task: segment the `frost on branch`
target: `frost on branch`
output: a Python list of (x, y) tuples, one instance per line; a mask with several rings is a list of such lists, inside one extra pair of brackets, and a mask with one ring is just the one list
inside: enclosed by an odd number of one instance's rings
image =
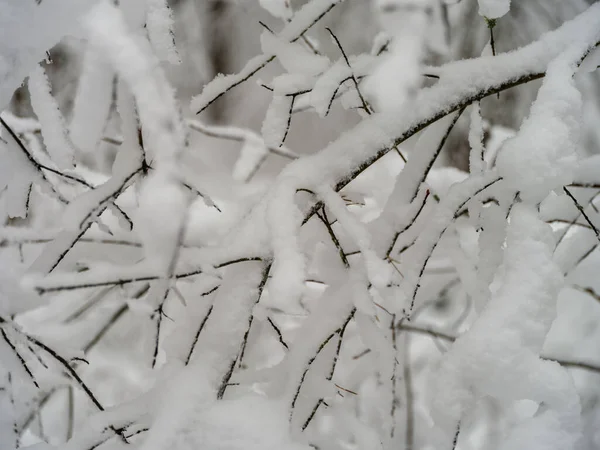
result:
[[(584, 154), (582, 113), (589, 92), (580, 78), (593, 75), (600, 24), (599, 4), (519, 50), (441, 63), (454, 57), (455, 18), (470, 6), (476, 21), (469, 45), (482, 49), (477, 31), (488, 33), (473, 0), (464, 8), (437, 1), (398, 0), (377, 2), (376, 16), (386, 33), (358, 47), (355, 42), (367, 35), (365, 17), (355, 17), (350, 35), (343, 25), (363, 2), (312, 0), (296, 11), (287, 0), (259, 2), (272, 15), (262, 28), (245, 12), (243, 24), (230, 14), (238, 3), (191, 4), (158, 0), (95, 3), (77, 31), (85, 40), (72, 117), (57, 108), (54, 68), (27, 57), (31, 46), (44, 53), (34, 31), (30, 41), (7, 19), (8, 39), (0, 47), (24, 52), (0, 80), (0, 95), (29, 74), (34, 117), (20, 117), (24, 110), (2, 112), (1, 141), (0, 314), (0, 448), (11, 450), (49, 443), (62, 450), (137, 448), (144, 450), (243, 449), (497, 449), (584, 450), (596, 433), (600, 324), (598, 158)], [(212, 14), (222, 14), (251, 33), (243, 36), (260, 51), (235, 73), (215, 77), (191, 103), (191, 112), (178, 105), (189, 100), (177, 81), (171, 86), (167, 62), (178, 61), (172, 31), (185, 42), (191, 31), (209, 35), (195, 41), (217, 70), (227, 67), (216, 50), (229, 47)], [(482, 105), (519, 94), (516, 86), (544, 79), (528, 117), (516, 131), (501, 127)], [(45, 0), (10, 9), (18, 18), (51, 12), (46, 5), (75, 6), (66, 0)], [(469, 149), (469, 172), (444, 165), (453, 140)], [(254, 120), (242, 125), (214, 101), (231, 95), (237, 118), (250, 114)], [(506, 12), (508, 2), (480, 2), (490, 22)], [(470, 120), (469, 132), (460, 134), (461, 119)], [(206, 119), (196, 120), (195, 113), (209, 109)], [(238, 146), (230, 155), (224, 141)], [(260, 72), (260, 86), (251, 81)]]
[(569, 183), (572, 179), (580, 133), (581, 111), (581, 95), (573, 83), (573, 67), (582, 51), (576, 47), (574, 55), (567, 53), (550, 64), (543, 84), (529, 116), (524, 122), (517, 136), (507, 141), (501, 149), (497, 159), (497, 163), (500, 173), (515, 189), (526, 202), (538, 202), (547, 196), (549, 192)]
[(552, 251), (555, 244), (549, 226), (540, 221), (532, 206), (517, 205), (512, 210), (500, 286), (470, 329), (456, 341), (451, 349), (443, 358), (435, 376), (432, 409), (437, 423), (451, 433), (461, 420), (467, 420), (470, 409), (481, 396), (490, 396), (504, 404), (525, 399), (532, 400), (540, 405), (539, 411), (514, 429), (501, 448), (512, 448), (518, 442), (530, 442), (538, 436), (542, 441), (538, 448), (556, 449), (573, 448), (581, 433), (579, 419), (580, 407), (572, 381), (565, 370), (554, 362), (542, 361), (539, 357), (545, 338), (556, 316), (556, 306), (558, 294), (563, 286), (563, 277), (552, 259)]
[(64, 120), (56, 102), (52, 96), (50, 85), (47, 78), (44, 70), (41, 66), (37, 66), (32, 72), (29, 77), (29, 87), (32, 105), (41, 126), (41, 131), (47, 151), (49, 152), (50, 156), (59, 168), (73, 168), (74, 149), (69, 139), (65, 125)]

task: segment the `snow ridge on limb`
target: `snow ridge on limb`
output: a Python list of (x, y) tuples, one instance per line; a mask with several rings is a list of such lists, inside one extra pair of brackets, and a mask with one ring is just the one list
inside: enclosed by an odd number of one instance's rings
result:
[(539, 404), (538, 412), (513, 428), (500, 448), (511, 449), (523, 442), (533, 442), (545, 449), (573, 449), (581, 436), (581, 408), (575, 388), (567, 372), (556, 363), (542, 360), (540, 355), (544, 342), (557, 313), (557, 299), (564, 282), (563, 273), (553, 256), (556, 243), (550, 227), (539, 219), (536, 207), (549, 193), (572, 181), (580, 132), (581, 96), (572, 79), (578, 63), (589, 48), (589, 44), (581, 43), (570, 47), (549, 64), (545, 79), (530, 114), (515, 137), (508, 140), (501, 149), (498, 159), (498, 171), (505, 180), (504, 189), (513, 194), (517, 193), (522, 203), (515, 204), (510, 215), (503, 261), (503, 275), (498, 276), (500, 285), (470, 329), (460, 337), (444, 357), (434, 378), (436, 387), (431, 407), (437, 423), (452, 431), (464, 419), (473, 403), (483, 396), (490, 396), (504, 403), (526, 399), (532, 400)]
[[(264, 54), (255, 57), (248, 61), (244, 68), (236, 74), (230, 75), (222, 75), (218, 76), (205, 86), (201, 94), (195, 97), (191, 100), (190, 109), (198, 114), (231, 89), (246, 81), (255, 74), (276, 58), (275, 54)], [(316, 23), (329, 11), (344, 0), (312, 0), (294, 14), (294, 17), (278, 35), (282, 39), (292, 42), (297, 40), (310, 28)]]
[(478, 398), (488, 395), (504, 403), (528, 398), (543, 405), (534, 416), (513, 429), (501, 448), (515, 448), (516, 442), (534, 442), (533, 437), (542, 438), (544, 443), (539, 448), (560, 450), (573, 448), (580, 435), (580, 409), (577, 392), (567, 372), (556, 363), (542, 360), (539, 356), (546, 336), (556, 316), (557, 297), (563, 285), (563, 276), (552, 258), (554, 240), (550, 227), (541, 221), (532, 205), (518, 204), (512, 210), (504, 259), (504, 274), (501, 286), (469, 330), (461, 336), (444, 356), (434, 376), (434, 390), (431, 410), (438, 425), (445, 427), (446, 432), (453, 432), (461, 419), (466, 419), (469, 410)]
[(166, 0), (146, 0), (146, 25), (150, 41), (158, 57), (162, 60), (176, 65), (181, 63), (181, 61), (175, 45), (173, 27), (173, 20), (171, 8), (167, 4)]
[(32, 106), (40, 124), (42, 136), (47, 150), (53, 162), (60, 168), (74, 168), (73, 160), (75, 151), (67, 133), (64, 119), (60, 111), (56, 101), (52, 95), (50, 83), (42, 66), (38, 65), (30, 74), (28, 87), (31, 95), (31, 100)]

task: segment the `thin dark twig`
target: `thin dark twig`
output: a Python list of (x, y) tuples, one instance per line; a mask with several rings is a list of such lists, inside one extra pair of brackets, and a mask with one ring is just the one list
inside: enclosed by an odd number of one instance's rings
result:
[[(104, 407), (99, 401), (94, 394), (73, 368), (65, 359), (52, 349), (42, 342), (30, 335), (25, 335), (28, 340), (45, 351), (47, 353), (54, 359), (61, 364), (82, 389), (95, 406), (101, 411), (104, 411)], [(119, 430), (112, 426), (110, 428), (121, 437), (121, 440), (128, 444), (128, 442), (122, 430)]]
[(456, 450), (457, 445), (460, 432), (461, 425), (460, 420), (457, 424), (457, 426), (455, 434), (453, 440), (452, 450)]
[(391, 418), (391, 422), (390, 437), (393, 439), (395, 435), (396, 427), (396, 418), (395, 420), (397, 405), (398, 407), (397, 390), (397, 368), (398, 362), (396, 357), (398, 352), (397, 347), (396, 324), (396, 315), (392, 314), (390, 326), (391, 334), (392, 346), (394, 350), (394, 356), (392, 376), (391, 385), (391, 408), (390, 412)]
[[(433, 338), (445, 340), (449, 342), (454, 342), (457, 338), (457, 336), (450, 335), (444, 332), (429, 328), (425, 328), (413, 325), (410, 325), (399, 323), (396, 328), (403, 331), (431, 336)], [(543, 354), (539, 357), (544, 360), (553, 361), (564, 367), (581, 369), (586, 370), (600, 374), (600, 365), (581, 361), (576, 361), (557, 358)]]
[[(88, 343), (83, 348), (83, 352), (86, 354), (93, 349), (124, 314), (129, 308), (127, 304), (124, 304), (115, 311), (109, 318), (104, 325)], [(24, 432), (29, 426), (35, 416), (36, 412), (43, 408), (57, 390), (56, 388), (48, 392), (40, 398), (37, 408), (34, 409), (25, 420), (20, 428), (20, 433)], [(149, 289), (149, 284), (145, 284), (138, 292), (134, 294), (132, 298), (139, 298)], [(33, 353), (44, 367), (49, 368), (31, 347), (30, 349), (31, 353)]]
[(596, 243), (585, 252), (576, 262), (571, 268), (567, 269), (564, 273), (565, 277), (580, 264), (597, 249), (600, 244)]
[[(409, 317), (412, 310), (413, 310), (417, 294), (420, 288), (420, 282), (422, 278), (426, 268), (427, 264), (439, 242), (448, 227), (447, 225), (441, 232), (438, 238), (434, 243), (432, 248), (425, 259), (422, 265), (414, 288), (411, 297), (411, 301), (408, 313)], [(454, 218), (459, 214), (462, 209), (469, 201), (482, 192), (503, 179), (499, 177), (495, 179), (485, 184), (485, 185), (478, 189), (470, 196), (461, 203), (455, 211)]]
[(69, 323), (79, 318), (88, 311), (99, 302), (104, 299), (107, 294), (115, 287), (111, 286), (97, 292), (87, 301), (83, 305), (79, 307), (67, 317), (64, 321), (64, 323)]
[(248, 318), (248, 326), (245, 332), (241, 343), (239, 352), (237, 356), (233, 358), (229, 369), (223, 378), (217, 393), (217, 398), (222, 399), (234, 371), (236, 363), (239, 360), (241, 366), (254, 317), (253, 312), (254, 307), (261, 299), (264, 288), (269, 277), (270, 270), (273, 263), (269, 263), (264, 267), (261, 280), (258, 286), (258, 291), (256, 299)]
[(426, 194), (419, 208), (415, 214), (401, 230), (395, 233), (391, 243), (388, 248), (386, 252), (386, 258), (390, 258), (391, 254), (396, 243), (400, 235), (407, 231), (414, 224), (426, 205), (430, 192), (431, 191), (427, 190)]
[[(208, 197), (200, 191), (194, 187), (187, 183), (183, 182), (182, 181), (182, 185), (189, 190), (203, 199), (206, 203), (208, 199)], [(214, 207), (217, 211), (221, 213), (222, 211), (218, 206), (218, 205), (211, 201), (213, 200), (211, 198), (210, 202), (212, 207)]]
[[(248, 319), (248, 326), (245, 332), (242, 342), (238, 360), (239, 362), (238, 368), (242, 366), (242, 365), (246, 347), (249, 335), (253, 323), (254, 317), (252, 311)], [(258, 294), (254, 305), (258, 304), (267, 281), (268, 280), (271, 267), (271, 264), (268, 264), (264, 269), (261, 281), (258, 287)]]
[(141, 169), (141, 168), (134, 171), (125, 178), (121, 184), (108, 195), (97, 203), (86, 215), (82, 220), (79, 225), (80, 228), (78, 232), (70, 241), (66, 247), (56, 258), (50, 267), (48, 273), (52, 272), (66, 256), (75, 245), (83, 236), (91, 226), (94, 221), (92, 217), (100, 217), (110, 202), (122, 193), (127, 186), (129, 182)]
[(39, 389), (39, 385), (36, 380), (33, 374), (27, 365), (24, 359), (21, 354), (17, 350), (15, 345), (10, 341), (4, 329), (0, 329), (0, 333), (1, 333), (3, 338), (12, 351), (18, 359), (21, 365), (35, 386), (35, 387)]
[(165, 284), (161, 286), (164, 291), (162, 294), (162, 299), (157, 311), (158, 313), (155, 340), (155, 344), (152, 361), (152, 368), (156, 367), (157, 358), (159, 350), (160, 337), (160, 333), (163, 315), (165, 315), (164, 310), (168, 295), (171, 289), (170, 286), (180, 254), (184, 236), (186, 232), (189, 213), (189, 200), (184, 213), (180, 218), (180, 221), (177, 232), (177, 240), (170, 256), (169, 264), (167, 268), (165, 276), (159, 279), (159, 283)]
[(406, 442), (405, 446), (406, 450), (413, 450), (414, 446), (414, 399), (412, 378), (412, 374), (410, 366), (410, 339), (408, 333), (405, 337), (404, 366), (403, 372), (405, 388), (406, 404), (406, 425), (405, 436)]
[(416, 196), (417, 196), (419, 187), (424, 183), (432, 168), (437, 158), (441, 152), (448, 138), (462, 114), (466, 108), (465, 106), (457, 111), (445, 132), (439, 144), (431, 158), (426, 169), (423, 173), (420, 180), (419, 184), (415, 186), (415, 189), (412, 193), (411, 202), (415, 200)]
[[(247, 139), (246, 134), (250, 134), (254, 135), (253, 131), (240, 129), (238, 134), (232, 133), (227, 133), (227, 129), (220, 129), (217, 127), (207, 127), (197, 121), (188, 121), (188, 126), (193, 130), (212, 138), (219, 139), (228, 140), (236, 142), (245, 142)], [(299, 158), (296, 154), (287, 149), (283, 149), (271, 146), (265, 146), (269, 152), (288, 159), (293, 160)], [(264, 85), (262, 86), (272, 91), (273, 89)], [(255, 136), (256, 138), (260, 138), (259, 136)]]
[(332, 37), (340, 50), (348, 68), (350, 69), (351, 75), (350, 77), (355, 87), (357, 93), (362, 104), (362, 108), (366, 113), (370, 115), (371, 111), (367, 103), (360, 90), (358, 82), (353, 72), (352, 67), (340, 41), (328, 26), (326, 29)]
[[(189, 363), (200, 335), (213, 310), (213, 305), (211, 304), (205, 316), (201, 322), (195, 336), (185, 361), (186, 367)], [(220, 286), (215, 286), (214, 288), (202, 294), (201, 296), (207, 296), (211, 294), (217, 290)]]
[[(339, 335), (338, 342), (332, 363), (330, 371), (326, 379), (327, 381), (331, 381), (333, 378), (340, 353), (346, 328), (354, 316), (356, 311), (357, 310), (353, 309), (340, 329), (337, 330), (337, 334)], [(321, 404), (326, 404), (323, 398), (320, 398), (313, 408), (309, 416), (302, 426), (302, 431), (304, 431), (308, 426), (310, 424)], [(346, 390), (356, 395), (358, 395), (355, 392)]]
[(87, 343), (83, 349), (84, 353), (86, 353), (92, 349), (106, 334), (111, 327), (126, 313), (129, 308), (128, 304), (124, 304), (117, 309), (109, 318), (92, 339)]
[(39, 174), (42, 180), (47, 184), (50, 189), (63, 204), (68, 204), (68, 202), (53, 185), (42, 171), (42, 166), (33, 156), (27, 149), (23, 143), (19, 138), (12, 128), (0, 117), (0, 123), (7, 131), (11, 137), (23, 153), (28, 161), (34, 168)]
[(584, 208), (582, 206), (573, 195), (566, 186), (562, 188), (564, 191), (570, 198), (572, 200), (583, 217), (593, 230), (597, 239), (600, 243), (600, 232), (591, 220), (589, 216), (585, 212)]
[(326, 214), (325, 207), (323, 205), (322, 212), (323, 215), (317, 214), (320, 220), (322, 221), (326, 228), (334, 245), (338, 251), (341, 260), (345, 268), (349, 268), (350, 266), (349, 262), (345, 253), (335, 233), (332, 228)]
[(592, 298), (598, 302), (600, 302), (600, 294), (597, 293), (593, 288), (576, 285), (571, 285), (572, 288), (584, 293), (592, 297)]
[[(12, 382), (12, 372), (8, 371), (7, 375), (7, 379), (8, 385), (7, 387), (9, 398), (13, 412), (16, 411), (13, 383)], [(20, 442), (18, 431), (18, 427), (16, 421), (17, 420), (13, 420), (12, 426), (12, 430), (14, 435), (15, 443), (14, 441), (15, 447), (13, 448), (19, 448), (19, 440)], [(16, 418), (16, 413), (15, 416)]]
[[(275, 60), (276, 56), (267, 57), (254, 69), (250, 71), (247, 75), (240, 79), (232, 82), (209, 100), (200, 110), (195, 113), (199, 114), (228, 92), (246, 81), (265, 67), (270, 63)], [(314, 25), (319, 21), (339, 3), (337, 2), (331, 4), (300, 31), (297, 36), (293, 37), (289, 42), (295, 42), (299, 39)]]
[[(52, 292), (68, 291), (95, 287), (117, 285), (122, 285), (144, 281), (151, 281), (159, 279), (160, 275), (148, 275), (146, 276), (132, 277), (101, 281), (67, 285), (44, 288), (36, 288), (36, 291), (40, 294), (44, 294)], [(243, 262), (261, 261), (263, 259), (259, 257), (244, 257), (218, 264), (214, 266), (217, 269)], [(200, 269), (179, 273), (175, 273), (172, 278), (180, 279), (195, 276), (205, 273)]]
[(282, 333), (280, 329), (279, 328), (269, 316), (267, 320), (276, 333), (278, 337), (278, 339), (282, 346), (287, 350), (289, 350), (289, 348), (288, 344), (284, 341)]
[(279, 147), (283, 146), (288, 135), (289, 131), (291, 127), (291, 122), (292, 120), (294, 103), (297, 96), (298, 95), (296, 95), (291, 96), (291, 97), (286, 126), (283, 137), (282, 138)]
[(291, 423), (295, 407), (300, 391), (305, 379), (307, 374), (317, 357), (329, 342), (336, 334), (337, 330), (328, 335), (320, 345), (314, 355), (308, 360), (307, 365), (304, 370), (302, 374), (301, 378), (294, 395), (291, 405), (289, 419)]

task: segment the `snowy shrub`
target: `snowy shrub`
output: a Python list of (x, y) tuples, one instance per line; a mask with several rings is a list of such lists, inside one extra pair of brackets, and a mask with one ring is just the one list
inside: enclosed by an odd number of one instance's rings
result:
[[(371, 51), (354, 56), (334, 30), (320, 22), (344, 0), (309, 0), (299, 9), (286, 0), (260, 0), (259, 4), (281, 24), (277, 30), (264, 24), (259, 53), (235, 73), (217, 76), (185, 104), (170, 82), (169, 69), (186, 62), (177, 47), (174, 15), (166, 0), (3, 0), (0, 4), (0, 152), (0, 216), (0, 448), (84, 450), (138, 448), (146, 450), (456, 449), (557, 450), (598, 448), (600, 360), (597, 355), (600, 332), (599, 227), (600, 158), (585, 151), (587, 76), (599, 67), (600, 7), (598, 3), (527, 45), (510, 52), (496, 51), (503, 34), (494, 33), (511, 7), (510, 0), (479, 0), (477, 17), (491, 37), (479, 57), (432, 65), (430, 55), (447, 51), (448, 4), (431, 0), (383, 0), (375, 2), (383, 32), (374, 39)], [(207, 122), (201, 113), (242, 85), (269, 93), (270, 102), (260, 130)], [(53, 91), (46, 52), (68, 34), (85, 43), (75, 97), (67, 114)], [(323, 149), (290, 148), (288, 137), (299, 114), (313, 114), (324, 129), (335, 107), (356, 115), (358, 120)], [(537, 79), (542, 84), (525, 118), (515, 130), (498, 125), (481, 106)], [(468, 123), (469, 172), (438, 163), (460, 121)], [(210, 159), (223, 140), (238, 143), (239, 156), (230, 174), (211, 174)], [(10, 98), (26, 77), (33, 116), (19, 116), (8, 108)], [(271, 159), (283, 164), (282, 170), (261, 171)], [(264, 68), (277, 65), (281, 70), (257, 80)]]

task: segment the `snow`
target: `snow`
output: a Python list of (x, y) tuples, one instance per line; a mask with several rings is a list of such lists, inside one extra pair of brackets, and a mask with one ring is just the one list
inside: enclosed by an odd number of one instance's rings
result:
[(69, 130), (70, 139), (77, 148), (85, 152), (93, 153), (105, 130), (113, 95), (113, 84), (114, 72), (108, 63), (98, 52), (94, 45), (88, 45), (84, 57), (82, 72), (78, 85)]
[(26, 217), (27, 213), (27, 200), (29, 197), (31, 183), (41, 181), (39, 175), (36, 171), (31, 162), (20, 147), (14, 137), (2, 126), (0, 137), (0, 153), (4, 162), (0, 167), (0, 188), (7, 188), (4, 197), (4, 213), (9, 217)]
[(466, 201), (477, 201), (483, 191), (487, 196), (486, 187), (491, 186), (497, 182), (498, 178), (495, 172), (491, 171), (479, 176), (473, 176), (460, 183), (454, 184), (439, 204), (434, 216), (430, 218), (418, 237), (413, 247), (406, 252), (403, 256), (400, 270), (405, 277), (403, 284), (405, 293), (409, 296), (410, 302), (409, 315), (412, 311), (413, 307), (420, 304), (419, 290), (421, 274), (441, 238), (454, 219), (460, 207), (464, 206)]
[(501, 17), (508, 13), (510, 9), (511, 0), (478, 0), (479, 6), (479, 14), (483, 17), (489, 19), (496, 19)]
[(181, 61), (174, 42), (173, 23), (173, 19), (171, 9), (165, 0), (146, 0), (146, 25), (150, 41), (159, 59), (174, 64), (180, 64)]
[(391, 267), (376, 255), (371, 243), (371, 238), (365, 226), (355, 217), (349, 212), (343, 200), (331, 187), (323, 186), (316, 191), (321, 198), (326, 206), (330, 209), (334, 216), (359, 248), (364, 261), (369, 280), (376, 288), (383, 289), (390, 282), (391, 272)]
[(185, 213), (189, 203), (189, 193), (185, 191), (183, 186), (175, 180), (166, 177), (160, 172), (153, 172), (144, 179), (139, 196), (139, 205), (134, 218), (134, 226), (143, 244), (144, 252), (149, 263), (156, 266), (161, 272), (167, 269), (174, 247), (178, 246)]
[[(84, 33), (106, 71), (88, 83), (106, 83), (109, 73), (118, 75), (117, 113), (109, 128), (123, 137), (110, 176), (77, 169), (95, 188), (82, 192), (56, 174), (48, 175), (70, 202), (52, 215), (34, 208), (25, 229), (20, 223), (0, 229), (0, 238), (7, 240), (0, 255), (0, 314), (20, 313), (11, 334), (24, 341), (24, 330), (47, 331), (60, 345), (92, 342), (94, 332), (110, 327), (79, 373), (101, 400), (116, 406), (82, 421), (87, 412), (77, 389), (76, 432), (63, 449), (91, 448), (105, 440), (107, 448), (124, 448), (110, 427), (149, 428), (132, 439), (132, 447), (144, 449), (309, 449), (305, 443), (327, 450), (355, 447), (395, 448), (408, 443), (413, 425), (413, 448), (450, 446), (458, 423), (462, 424), (459, 446), (478, 445), (488, 432), (498, 434), (500, 450), (524, 447), (562, 450), (574, 447), (582, 432), (581, 409), (574, 383), (564, 368), (539, 356), (557, 314), (557, 299), (567, 273), (569, 283), (580, 283), (572, 269), (597, 241), (588, 228), (574, 227), (557, 248), (553, 230), (542, 221), (573, 212), (554, 192), (570, 181), (596, 182), (594, 159), (575, 164), (580, 99), (571, 79), (579, 59), (600, 36), (600, 6), (517, 52), (446, 64), (435, 71), (441, 78), (420, 90), (421, 55), (428, 45), (425, 27), (418, 30), (419, 49), (408, 32), (406, 75), (414, 84), (391, 80), (391, 108), (380, 108), (321, 150), (302, 158), (282, 147), (293, 97), (302, 89), (319, 114), (326, 114), (338, 89), (345, 107), (359, 104), (352, 73), (364, 87), (380, 58), (362, 55), (331, 63), (296, 45), (299, 34), (336, 2), (317, 0), (307, 3), (278, 36), (263, 34), (263, 53), (237, 75), (216, 79), (196, 101), (202, 107), (275, 57), (288, 72), (272, 80), (274, 103), (262, 135), (243, 128), (207, 125), (183, 118), (160, 63), (171, 27), (166, 4), (160, 1), (154, 39), (142, 31), (143, 8), (101, 2), (86, 19)], [(549, 70), (530, 116), (516, 135), (501, 144), (497, 169), (483, 150), (483, 121), (476, 101), (526, 74), (539, 74)], [(214, 174), (194, 152), (205, 148), (188, 140), (189, 129), (242, 145), (234, 176), (248, 181), (270, 152), (293, 158), (273, 179), (232, 187), (228, 172)], [(6, 156), (0, 179), (13, 212), (24, 214), (30, 182), (48, 187), (16, 142), (3, 131), (0, 145)], [(442, 139), (464, 107), (471, 104), (471, 171), (433, 167)], [(429, 2), (395, 1), (417, 28), (430, 20), (423, 9)], [(63, 408), (60, 398), (43, 407), (42, 421), (54, 439)], [(94, 150), (101, 126), (85, 123), (86, 111), (80, 103), (79, 140)], [(326, 228), (314, 213), (323, 204), (349, 263), (342, 264)], [(115, 200), (135, 222), (132, 231), (120, 231), (114, 216)], [(134, 249), (88, 243), (97, 239), (113, 242), (124, 238)], [(590, 341), (598, 335), (592, 313), (584, 324)], [(594, 305), (593, 294), (583, 283), (576, 295)], [(127, 374), (128, 384), (105, 379), (117, 370)], [(18, 419), (34, 409), (23, 394)], [(34, 124), (15, 121), (17, 129), (37, 133)], [(409, 160), (405, 165), (391, 148), (395, 143)], [(21, 368), (13, 371), (21, 385), (29, 381)], [(393, 237), (400, 232), (394, 254), (386, 255)], [(425, 376), (432, 362), (440, 361), (431, 379)], [(55, 364), (46, 372), (64, 382)], [(150, 371), (148, 353), (156, 348), (155, 365)], [(110, 319), (125, 307), (127, 320)], [(423, 395), (431, 396), (431, 411), (425, 411)], [(596, 253), (585, 261), (594, 274)], [(27, 243), (29, 239), (53, 240), (46, 245)], [(400, 356), (411, 378), (400, 373)], [(40, 428), (33, 422), (26, 431), (36, 434)], [(281, 345), (273, 320), (288, 345)], [(110, 371), (97, 363), (110, 358)], [(62, 321), (79, 313), (72, 326)], [(139, 398), (124, 403), (121, 394)], [(389, 439), (392, 421), (397, 435)], [(459, 330), (468, 331), (451, 343)], [(145, 148), (137, 141), (141, 129)]]
[(478, 102), (475, 102), (471, 108), (471, 122), (469, 132), (469, 142), (471, 149), (469, 160), (470, 173), (481, 173), (486, 169), (484, 160), (485, 150), (483, 145), (484, 131), (483, 120), (481, 116), (480, 107)]
[[(191, 100), (190, 109), (196, 112), (201, 112), (225, 92), (246, 80), (263, 68), (274, 59), (275, 54), (262, 54), (249, 60), (244, 67), (238, 73), (231, 75), (224, 75), (215, 77), (211, 82), (204, 86), (202, 93)], [(343, 0), (311, 0), (295, 13), (294, 17), (278, 35), (282, 39), (292, 42), (298, 39), (302, 33), (312, 26), (321, 16)]]
[(259, 0), (260, 5), (272, 15), (275, 17), (283, 19), (292, 19), (292, 12), (288, 0)]
[(264, 119), (261, 131), (265, 144), (269, 146), (278, 147), (284, 143), (284, 139), (287, 133), (288, 125), (288, 121), (291, 120), (290, 112), (293, 102), (293, 97), (291, 96), (281, 95), (275, 94), (272, 99)]
[(204, 372), (203, 376), (209, 384), (212, 391), (218, 395), (223, 388), (222, 384), (226, 375), (239, 356), (243, 338), (248, 327), (253, 308), (258, 299), (258, 288), (261, 282), (264, 266), (259, 262), (249, 262), (244, 264), (232, 266), (225, 269), (221, 286), (216, 294), (212, 313), (201, 334), (190, 367), (198, 371)]
[(325, 56), (315, 54), (297, 42), (289, 42), (265, 30), (260, 37), (262, 53), (276, 55), (278, 62), (281, 64), (285, 71), (291, 74), (303, 74), (309, 76), (315, 76), (327, 69), (330, 63), (329, 59)]
[(506, 205), (500, 206), (492, 205), (482, 210), (481, 217), (481, 226), (482, 230), (479, 235), (478, 243), (480, 248), (477, 263), (478, 293), (474, 296), (476, 308), (481, 310), (489, 298), (491, 292), (490, 287), (499, 268), (501, 264), (503, 255), (503, 251), (502, 247), (506, 236), (506, 223), (505, 219), (507, 210)]
[(597, 181), (596, 175), (600, 169), (600, 155), (593, 155), (589, 157), (582, 159), (578, 162), (577, 167), (573, 176), (574, 182), (582, 184), (593, 184)]
[(234, 167), (233, 174), (234, 179), (241, 181), (248, 181), (257, 170), (269, 154), (267, 147), (262, 139), (250, 136), (244, 143), (240, 152), (240, 155)]
[(294, 201), (295, 191), (294, 185), (286, 184), (286, 180), (282, 180), (281, 185), (274, 188), (269, 200), (266, 212), (269, 236), (274, 259), (274, 263), (271, 271), (272, 275), (269, 287), (270, 295), (276, 298), (280, 297), (286, 303), (294, 299), (298, 299), (303, 291), (306, 268), (306, 261), (299, 244), (299, 232), (302, 215)]
[(580, 431), (578, 398), (567, 372), (555, 363), (540, 360), (539, 355), (546, 336), (555, 317), (557, 297), (563, 285), (562, 274), (552, 260), (554, 240), (549, 226), (541, 222), (533, 208), (525, 205), (516, 205), (512, 210), (504, 262), (503, 282), (481, 314), (467, 332), (459, 338), (443, 357), (439, 368), (434, 375), (434, 389), (432, 393), (432, 411), (437, 425), (442, 426), (448, 431), (455, 429), (457, 422), (467, 414), (471, 404), (478, 396), (490, 395), (503, 403), (523, 399), (530, 399), (545, 405), (538, 414), (512, 431), (501, 448), (512, 448), (521, 439), (538, 435), (541, 429), (557, 438), (538, 448), (554, 449), (571, 448), (578, 440)]
[(54, 163), (60, 168), (73, 168), (74, 149), (68, 137), (63, 117), (51, 92), (51, 88), (44, 69), (39, 65), (30, 73), (28, 86), (31, 96), (31, 100), (32, 106), (40, 124), (42, 136), (47, 150)]
[[(141, 448), (145, 450), (156, 450), (168, 447), (174, 450), (186, 450), (191, 447), (206, 448), (217, 450), (309, 450), (308, 446), (293, 442), (289, 434), (286, 414), (283, 405), (256, 394), (250, 394), (234, 399), (217, 402), (211, 401), (208, 390), (198, 383), (197, 372), (188, 371), (177, 378), (179, 382), (170, 388), (171, 396), (165, 396), (165, 413), (161, 414)], [(175, 411), (183, 406), (185, 408), (172, 416)], [(187, 386), (193, 386), (190, 391)]]
[(165, 74), (156, 64), (148, 46), (129, 31), (122, 15), (118, 9), (104, 2), (96, 6), (86, 18), (86, 25), (92, 42), (97, 43), (98, 48), (111, 63), (115, 69), (127, 83), (136, 100), (138, 113), (141, 121), (146, 124), (145, 130), (148, 134), (147, 145), (150, 155), (162, 164), (171, 164), (184, 147), (185, 135), (172, 89), (167, 82)]
[(550, 63), (544, 82), (532, 107), (530, 115), (523, 123), (519, 131), (515, 137), (505, 142), (498, 155), (497, 162), (499, 173), (519, 191), (522, 199), (529, 202), (539, 202), (553, 190), (558, 189), (571, 182), (577, 158), (577, 152), (580, 136), (581, 108), (581, 96), (572, 79), (574, 66), (582, 51), (575, 46), (575, 52), (569, 52)]
[(353, 74), (356, 79), (367, 74), (374, 64), (374, 58), (369, 55), (362, 55), (355, 57), (349, 57), (350, 68), (342, 57), (319, 75), (314, 85), (310, 94), (310, 103), (318, 114), (323, 117), (329, 113), (333, 99), (340, 87), (345, 82), (346, 87), (351, 86), (351, 89), (355, 89), (353, 82), (348, 81)]
[[(375, 108), (380, 111), (392, 113), (402, 110), (411, 104), (422, 81), (421, 66), (426, 44), (426, 33), (429, 23), (429, 18), (425, 10), (430, 1), (403, 1), (383, 2), (381, 19), (384, 30), (391, 36), (392, 40), (389, 51), (384, 57), (383, 61), (368, 79), (366, 88), (374, 97)], [(397, 11), (385, 12), (389, 6), (397, 7)]]

